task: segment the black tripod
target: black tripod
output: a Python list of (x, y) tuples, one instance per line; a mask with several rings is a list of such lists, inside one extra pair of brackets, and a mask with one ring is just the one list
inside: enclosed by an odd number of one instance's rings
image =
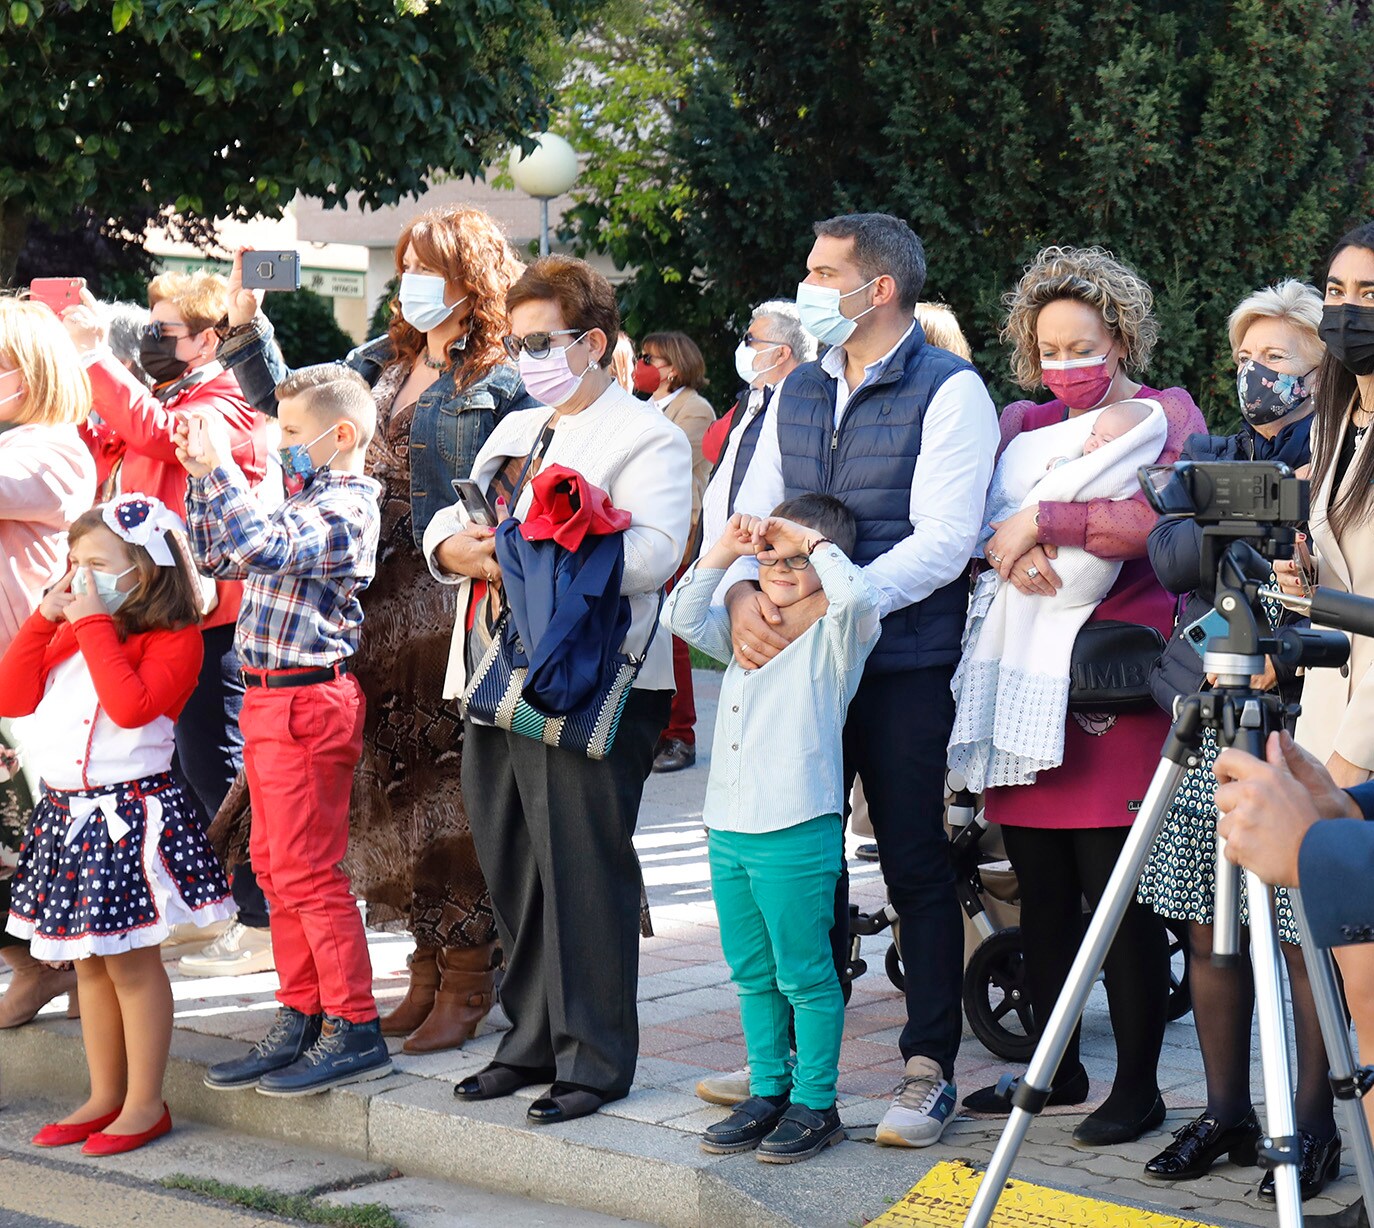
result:
[[(1264, 671), (1266, 655), (1291, 666), (1339, 666), (1349, 653), (1348, 642), (1340, 634), (1286, 628), (1270, 636), (1259, 598), (1272, 565), (1250, 543), (1261, 546), (1271, 558), (1292, 550), (1294, 531), (1271, 524), (1225, 521), (1203, 528), (1203, 576), (1215, 576), (1214, 607), (1227, 621), (1227, 635), (1209, 639), (1203, 667), (1217, 678), (1214, 688), (1180, 699), (1161, 761), (1028, 1068), (1012, 1094), (1013, 1109), (964, 1224), (966, 1228), (987, 1228), (1031, 1121), (1046, 1105), (1054, 1076), (1141, 875), (1146, 860), (1185, 772), (1200, 765), (1204, 730), (1212, 729), (1221, 748), (1236, 747), (1263, 759), (1266, 739), (1291, 715), (1277, 695), (1253, 689), (1249, 680)], [(1279, 1222), (1286, 1228), (1302, 1224), (1298, 1144), (1281, 984), (1277, 928), (1270, 889), (1249, 871), (1245, 872), (1265, 1093), (1266, 1136), (1260, 1147), (1261, 1162), (1274, 1169)], [(1312, 949), (1298, 891), (1291, 894), (1336, 1091), (1346, 1117), (1366, 1206), (1374, 1208), (1374, 1153), (1358, 1099), (1374, 1082), (1374, 1071), (1356, 1071), (1329, 951)], [(1213, 958), (1223, 962), (1237, 958), (1239, 939), (1239, 869), (1224, 858), (1224, 842), (1218, 840)]]

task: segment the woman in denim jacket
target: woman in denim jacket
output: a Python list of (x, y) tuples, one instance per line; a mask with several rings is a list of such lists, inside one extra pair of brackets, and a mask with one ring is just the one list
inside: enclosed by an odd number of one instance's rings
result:
[[(462, 718), (456, 702), (441, 696), (456, 607), (453, 589), (434, 582), (419, 547), (434, 514), (456, 502), (452, 481), (467, 477), (478, 451), (504, 414), (534, 406), (500, 344), (507, 330), (504, 297), (523, 269), (493, 219), (477, 209), (451, 206), (425, 212), (402, 231), (394, 252), (402, 287), (388, 334), (357, 348), (343, 360), (371, 383), (378, 408), (378, 429), (368, 455), (368, 474), (381, 483), (382, 532), (376, 578), (363, 598), (365, 620), (360, 650), (351, 665), (367, 698), (364, 752), (354, 782), (348, 870), (374, 924), (404, 918), (416, 940), (407, 995), (382, 1022), (383, 1034), (406, 1036), (406, 1053), (462, 1047), (491, 1007), (497, 954), (489, 896), (476, 859), (460, 788)], [(254, 293), (241, 288), (241, 254), (231, 279), (230, 326), (218, 353), (257, 410), (275, 413), (275, 387), (289, 373)]]

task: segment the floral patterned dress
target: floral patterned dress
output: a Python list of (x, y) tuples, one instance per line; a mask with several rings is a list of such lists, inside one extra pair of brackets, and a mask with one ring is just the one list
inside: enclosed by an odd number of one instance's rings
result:
[[(1216, 809), (1214, 803), (1217, 781), (1212, 770), (1220, 751), (1213, 730), (1204, 731), (1201, 764), (1186, 774), (1175, 796), (1174, 804), (1158, 834), (1141, 877), (1137, 898), (1165, 918), (1212, 925), (1214, 917)], [(1301, 940), (1286, 890), (1279, 888), (1274, 893), (1280, 940), (1297, 945)], [(1241, 923), (1250, 924), (1244, 875), (1240, 879)], [(1272, 600), (1263, 601), (1272, 627), (1277, 624), (1281, 610)]]

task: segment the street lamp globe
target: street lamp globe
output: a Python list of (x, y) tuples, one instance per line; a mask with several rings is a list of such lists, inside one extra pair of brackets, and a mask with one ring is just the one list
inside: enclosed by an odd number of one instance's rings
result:
[(529, 154), (523, 154), (517, 149), (512, 152), (509, 165), (510, 174), (517, 187), (541, 202), (540, 255), (549, 253), (548, 228), (548, 201), (569, 191), (575, 184), (579, 170), (576, 151), (566, 140), (552, 132), (535, 135), (537, 145)]

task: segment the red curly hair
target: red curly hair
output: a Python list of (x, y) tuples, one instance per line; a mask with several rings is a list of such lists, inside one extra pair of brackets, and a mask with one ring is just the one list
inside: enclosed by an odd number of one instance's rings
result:
[[(505, 299), (508, 290), (519, 278), (524, 268), (494, 220), (484, 211), (468, 206), (441, 206), (419, 215), (402, 230), (394, 250), (396, 272), (401, 275), (406, 251), (412, 248), (421, 263), (443, 274), (447, 282), (466, 287), (474, 300), (467, 341), (455, 370), (455, 381), (460, 387), (483, 376), (506, 359), (501, 340), (508, 331)], [(394, 300), (389, 335), (398, 361), (412, 367), (426, 350), (425, 335), (404, 321)]]

